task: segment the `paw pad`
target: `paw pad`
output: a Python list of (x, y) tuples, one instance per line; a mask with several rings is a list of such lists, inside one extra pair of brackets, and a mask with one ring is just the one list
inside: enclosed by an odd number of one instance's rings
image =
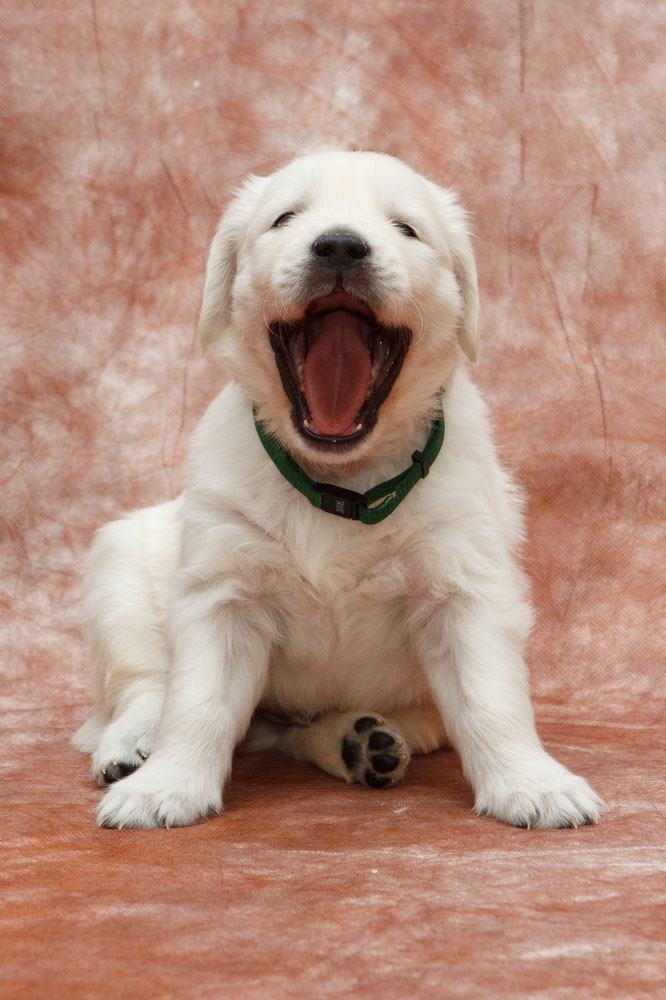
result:
[(340, 751), (343, 762), (355, 781), (374, 789), (386, 788), (395, 784), (403, 777), (410, 756), (408, 750), (399, 734), (390, 730), (385, 720), (375, 716), (365, 715), (356, 719), (347, 734), (343, 737)]
[(354, 727), (355, 732), (360, 734), (366, 732), (378, 724), (378, 720), (376, 718), (369, 716), (363, 716), (356, 720)]
[(382, 750), (394, 745), (395, 741), (394, 737), (390, 733), (379, 730), (375, 730), (370, 736), (368, 742), (369, 748), (373, 750)]
[(342, 745), (341, 755), (344, 763), (351, 770), (355, 764), (359, 762), (361, 758), (361, 746), (359, 743), (349, 739), (348, 737), (344, 737)]
[(391, 777), (379, 775), (375, 773), (375, 772), (368, 768), (364, 774), (365, 783), (372, 788), (383, 788), (391, 785)]
[(378, 754), (371, 758), (371, 760), (374, 770), (382, 774), (388, 773), (396, 769), (400, 763), (400, 759), (398, 756), (391, 754)]

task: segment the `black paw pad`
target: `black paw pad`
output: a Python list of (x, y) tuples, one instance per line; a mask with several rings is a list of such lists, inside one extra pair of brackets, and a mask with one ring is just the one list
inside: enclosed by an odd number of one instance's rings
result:
[(390, 784), (392, 779), (389, 777), (380, 775), (369, 769), (365, 770), (364, 778), (365, 782), (369, 787), (377, 789), (385, 788)]
[(377, 717), (363, 716), (356, 720), (354, 727), (357, 733), (363, 733), (370, 729), (378, 723)]
[(382, 774), (390, 772), (396, 769), (400, 763), (400, 759), (398, 756), (391, 754), (378, 754), (372, 758), (371, 763), (374, 770)]
[(112, 761), (102, 772), (105, 783), (110, 784), (120, 780), (138, 769), (138, 765), (131, 764), (123, 762)]
[(394, 737), (385, 731), (378, 730), (370, 735), (368, 743), (369, 748), (373, 750), (382, 750), (394, 745), (395, 741)]
[(360, 744), (346, 737), (343, 739), (341, 753), (342, 759), (346, 766), (351, 769), (361, 758), (361, 749)]

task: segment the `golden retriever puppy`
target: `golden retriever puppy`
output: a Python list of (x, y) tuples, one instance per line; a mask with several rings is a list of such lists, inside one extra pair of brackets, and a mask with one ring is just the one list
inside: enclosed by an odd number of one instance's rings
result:
[(523, 650), (533, 617), (524, 578), (514, 558), (522, 532), (520, 494), (497, 460), (484, 407), (460, 360), (477, 356), (477, 275), (464, 212), (453, 195), (389, 156), (364, 152), (328, 152), (297, 159), (270, 177), (250, 177), (224, 213), (210, 250), (200, 322), (201, 338), (218, 351), (232, 379), (210, 406), (193, 438), (186, 490), (178, 500), (136, 512), (103, 528), (95, 541), (85, 588), (87, 628), (96, 675), (97, 711), (75, 736), (78, 747), (92, 754), (94, 776), (111, 785), (99, 806), (98, 822), (111, 828), (187, 825), (220, 809), (235, 747), (272, 747), (348, 781), (383, 789), (402, 779), (410, 757), (452, 742), (473, 789), (476, 810), (515, 825), (557, 827), (597, 821), (602, 803), (589, 786), (546, 753), (535, 730)]

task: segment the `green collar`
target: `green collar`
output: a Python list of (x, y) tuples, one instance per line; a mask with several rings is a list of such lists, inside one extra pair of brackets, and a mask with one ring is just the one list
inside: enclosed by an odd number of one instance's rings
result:
[(330, 484), (313, 482), (254, 415), (255, 424), (258, 435), (267, 453), (286, 480), (308, 499), (313, 506), (326, 512), (367, 524), (376, 524), (390, 515), (421, 478), (425, 478), (442, 447), (445, 430), (444, 415), (440, 414), (433, 421), (430, 434), (423, 452), (415, 451), (412, 455), (412, 464), (395, 477), (372, 488), (363, 494)]

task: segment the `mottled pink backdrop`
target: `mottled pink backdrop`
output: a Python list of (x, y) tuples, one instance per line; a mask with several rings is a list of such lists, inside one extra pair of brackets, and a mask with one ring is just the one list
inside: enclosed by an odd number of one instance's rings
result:
[[(72, 0), (65, 4), (3, 1), (0, 193), (2, 270), (0, 336), (1, 735), (3, 875), (5, 995), (236, 997), (356, 996), (407, 997), (641, 997), (655, 994), (665, 969), (655, 891), (663, 841), (663, 643), (658, 638), (664, 610), (664, 286), (666, 23), (663, 6), (648, 0), (578, 3), (403, 0), (348, 3)], [(187, 436), (223, 377), (202, 358), (194, 333), (206, 248), (227, 193), (248, 171), (264, 171), (300, 152), (327, 144), (382, 148), (457, 189), (473, 216), (481, 287), (483, 352), (475, 374), (493, 410), (501, 452), (530, 494), (527, 562), (540, 617), (529, 652), (538, 712), (548, 747), (589, 778), (611, 805), (602, 826), (573, 832), (523, 832), (475, 818), (456, 758), (447, 751), (413, 763), (406, 784), (386, 794), (344, 787), (308, 766), (263, 757), (239, 762), (228, 797), (229, 814), (188, 831), (97, 832), (92, 821), (97, 794), (68, 738), (89, 705), (87, 670), (79, 627), (80, 568), (94, 529), (123, 510), (177, 494)]]

